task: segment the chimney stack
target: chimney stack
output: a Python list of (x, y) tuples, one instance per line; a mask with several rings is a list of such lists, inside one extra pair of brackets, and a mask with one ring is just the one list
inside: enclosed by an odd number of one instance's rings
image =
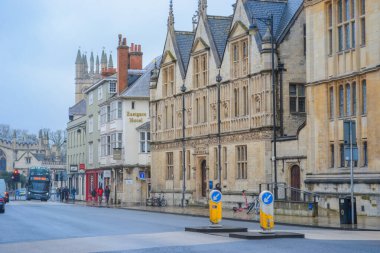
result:
[(117, 50), (117, 60), (118, 64), (117, 65), (118, 69), (117, 73), (118, 93), (119, 94), (123, 91), (128, 87), (128, 74), (129, 54), (129, 47), (127, 46), (127, 42), (126, 38), (122, 38), (122, 34), (119, 34), (119, 44)]
[(129, 61), (130, 69), (136, 69), (140, 70), (144, 67), (141, 66), (143, 65), (142, 58), (143, 54), (141, 51), (141, 45), (136, 45), (138, 44), (131, 43), (130, 62)]

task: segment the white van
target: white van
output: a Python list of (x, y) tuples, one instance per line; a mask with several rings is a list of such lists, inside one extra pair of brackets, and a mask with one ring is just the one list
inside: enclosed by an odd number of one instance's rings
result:
[(5, 181), (4, 179), (0, 179), (0, 195), (4, 197), (5, 197), (6, 187)]

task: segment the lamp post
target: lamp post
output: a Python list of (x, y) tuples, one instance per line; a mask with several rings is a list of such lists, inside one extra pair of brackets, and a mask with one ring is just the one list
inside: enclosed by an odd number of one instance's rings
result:
[(254, 19), (259, 21), (265, 24), (269, 29), (270, 34), (271, 52), (271, 63), (272, 85), (272, 96), (273, 96), (272, 100), (273, 104), (272, 103), (273, 115), (273, 157), (272, 157), (274, 169), (274, 195), (276, 200), (278, 194), (277, 177), (277, 152), (276, 141), (277, 141), (276, 137), (277, 133), (276, 114), (276, 92), (275, 81), (274, 77), (275, 77), (274, 54), (274, 42), (275, 44), (274, 37), (274, 24), (273, 20), (274, 20), (273, 14), (271, 14), (267, 17), (257, 18), (252, 18), (252, 23), (249, 28), (251, 36), (258, 32), (258, 28), (256, 22), (254, 22)]
[(220, 85), (222, 81), (222, 78), (220, 74), (220, 67), (219, 70), (218, 74), (216, 78), (217, 86), (217, 96), (218, 102), (217, 100), (218, 116), (218, 181), (220, 185), (221, 188), (222, 186), (222, 180), (221, 173), (222, 169), (221, 164), (221, 121), (220, 106), (221, 102), (220, 93)]
[(182, 96), (182, 174), (183, 178), (182, 189), (182, 193), (181, 206), (183, 209), (185, 200), (186, 182), (186, 165), (185, 161), (186, 157), (185, 135), (185, 96), (186, 88), (184, 83), (181, 88)]

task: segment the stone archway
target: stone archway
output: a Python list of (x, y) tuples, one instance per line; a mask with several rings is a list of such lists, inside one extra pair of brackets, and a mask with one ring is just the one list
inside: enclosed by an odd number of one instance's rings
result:
[(6, 156), (4, 152), (0, 149), (0, 171), (6, 171)]

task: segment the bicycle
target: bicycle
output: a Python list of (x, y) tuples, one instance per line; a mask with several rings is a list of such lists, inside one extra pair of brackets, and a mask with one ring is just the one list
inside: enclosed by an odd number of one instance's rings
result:
[(165, 207), (167, 204), (167, 199), (166, 201), (165, 197), (163, 193), (161, 194), (159, 194), (159, 196), (157, 200), (158, 204), (158, 206), (163, 207)]
[(260, 213), (260, 204), (258, 196), (254, 196), (253, 199), (253, 200), (249, 205), (247, 213), (248, 215), (251, 211), (255, 212), (253, 213), (257, 215)]

